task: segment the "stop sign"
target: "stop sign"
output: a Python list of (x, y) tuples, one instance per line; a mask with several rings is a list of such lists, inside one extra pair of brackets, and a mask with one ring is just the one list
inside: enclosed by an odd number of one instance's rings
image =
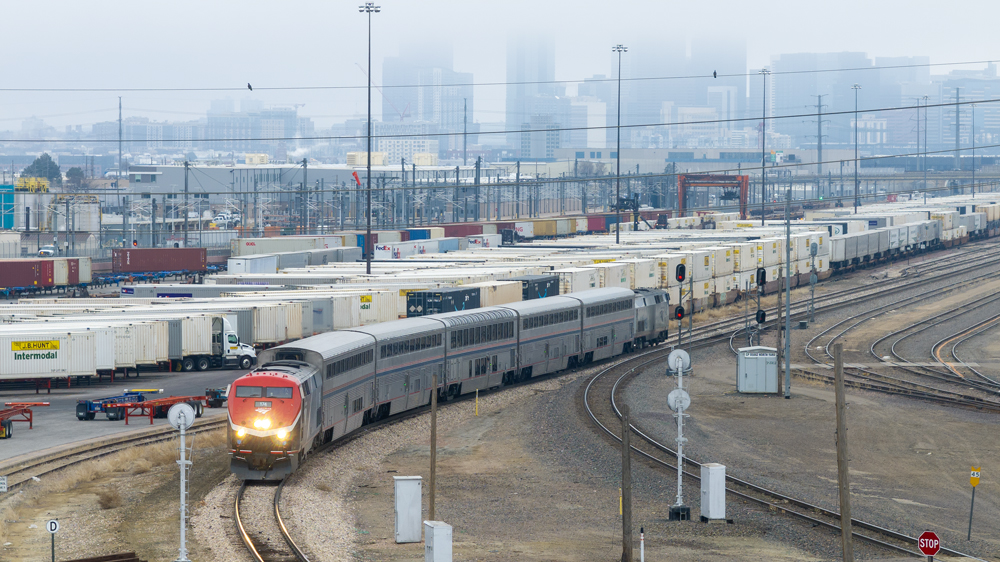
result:
[(918, 548), (921, 552), (923, 554), (927, 556), (933, 556), (937, 554), (941, 548), (938, 536), (933, 532), (929, 531), (925, 531), (918, 537)]

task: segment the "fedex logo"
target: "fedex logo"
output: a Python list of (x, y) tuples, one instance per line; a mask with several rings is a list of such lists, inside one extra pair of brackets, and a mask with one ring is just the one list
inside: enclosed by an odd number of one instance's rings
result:
[(387, 245), (376, 245), (376, 250), (385, 251), (391, 250), (389, 249), (391, 248)]
[(247, 241), (249, 242), (245, 242), (245, 246), (255, 246), (255, 242), (251, 241)]

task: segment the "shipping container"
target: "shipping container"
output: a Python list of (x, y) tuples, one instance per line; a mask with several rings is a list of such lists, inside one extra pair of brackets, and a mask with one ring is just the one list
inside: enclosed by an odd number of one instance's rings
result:
[(732, 253), (734, 266), (734, 272), (739, 271), (755, 271), (757, 267), (758, 263), (756, 250), (757, 246), (756, 242), (736, 242), (723, 245), (722, 247), (727, 247), (732, 249)]
[(278, 259), (278, 269), (280, 270), (296, 268), (304, 268), (309, 266), (310, 256), (308, 251), (301, 251), (299, 252), (284, 252), (275, 254)]
[(469, 247), (473, 249), (478, 248), (494, 248), (502, 246), (502, 236), (498, 234), (483, 234), (485, 235), (471, 236), (467, 237)]
[(66, 258), (53, 258), (48, 260), (52, 263), (53, 269), (53, 285), (56, 287), (66, 287), (69, 283), (69, 268)]
[(783, 259), (783, 239), (773, 238), (765, 238), (757, 241), (757, 248), (758, 266), (767, 268), (781, 264)]
[(85, 285), (92, 283), (92, 259), (89, 257), (82, 257), (78, 259), (79, 265), (79, 280), (80, 284)]
[(66, 333), (67, 335), (78, 332), (91, 333), (94, 346), (90, 353), (94, 353), (94, 362), (95, 370), (109, 372), (115, 370), (115, 334), (113, 328), (106, 326), (85, 326), (82, 320), (75, 320), (65, 321), (58, 319), (51, 322), (44, 322), (28, 321), (9, 324), (0, 324), (0, 337), (17, 335), (34, 337), (42, 334), (42, 340), (47, 340), (46, 336), (56, 333)]
[(458, 287), (454, 288), (440, 289), (425, 291), (415, 291), (407, 294), (407, 317), (413, 317), (441, 313), (475, 309), (480, 308), (481, 290), (477, 287)]
[(80, 279), (79, 258), (67, 258), (68, 275), (67, 284), (70, 286), (76, 286), (80, 284)]
[(607, 288), (618, 287), (627, 289), (631, 288), (631, 283), (629, 279), (629, 268), (627, 264), (616, 262), (604, 263), (591, 265), (585, 267), (596, 269), (599, 275), (600, 288)]
[(660, 288), (659, 268), (656, 259), (640, 258), (628, 258), (615, 262), (626, 264), (629, 269), (629, 277), (632, 289), (653, 288)]
[(516, 281), (521, 284), (522, 292), (521, 300), (525, 301), (561, 295), (560, 277), (554, 274), (544, 275), (525, 275), (506, 279), (509, 281)]
[(34, 259), (6, 259), (0, 260), (0, 287), (11, 288), (45, 288), (54, 286), (54, 261), (41, 258)]
[(408, 229), (410, 241), (422, 240), (426, 240), (431, 238), (429, 229)]
[(112, 270), (116, 273), (172, 272), (207, 272), (207, 253), (205, 248), (127, 248), (125, 249), (113, 249), (112, 256)]
[(703, 250), (712, 252), (712, 277), (729, 277), (735, 270), (735, 257), (734, 248), (727, 246), (713, 246), (703, 248)]
[(534, 223), (530, 221), (522, 221), (520, 222), (514, 222), (514, 228), (515, 232), (521, 239), (530, 239), (535, 238)]
[(483, 235), (499, 235), (499, 232), (495, 224), (484, 224), (482, 232)]
[[(327, 238), (315, 236), (310, 237), (288, 236), (269, 238), (238, 238), (230, 241), (231, 256), (236, 257), (258, 254), (302, 251), (327, 247), (328, 243)], [(342, 242), (343, 238), (337, 237), (333, 243)]]
[(227, 271), (232, 274), (247, 273), (275, 273), (279, 270), (278, 261), (278, 256), (274, 254), (257, 254), (248, 256), (232, 257), (227, 260)]
[(692, 275), (695, 281), (704, 281), (712, 278), (712, 269), (713, 251), (705, 249), (699, 249), (680, 252), (683, 254), (689, 256), (690, 259), (686, 261), (686, 271), (687, 275)]
[(444, 232), (444, 237), (451, 238), (463, 238), (469, 236), (483, 234), (482, 225), (470, 223), (464, 224), (451, 224), (443, 226)]
[(591, 215), (586, 217), (587, 225), (587, 232), (607, 232), (607, 227), (605, 217), (601, 215)]
[(0, 334), (0, 379), (44, 378), (82, 376), (92, 376), (96, 374), (96, 363), (94, 333), (80, 331), (71, 333), (31, 334)]
[(573, 219), (573, 223), (571, 226), (571, 219), (556, 219), (556, 236), (568, 236), (576, 232), (575, 223), (575, 219)]
[(560, 294), (565, 294), (593, 289), (600, 287), (600, 278), (599, 273), (596, 269), (590, 268), (565, 268), (563, 269), (553, 270), (552, 274), (558, 275), (559, 283), (558, 289)]
[(494, 306), (522, 301), (522, 287), (520, 282), (514, 281), (490, 281), (467, 285), (466, 287), (478, 287), (480, 290), (480, 303), (482, 307)]

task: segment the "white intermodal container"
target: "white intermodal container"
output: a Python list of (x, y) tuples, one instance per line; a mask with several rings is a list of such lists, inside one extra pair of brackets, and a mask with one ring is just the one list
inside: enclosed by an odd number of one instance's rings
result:
[(496, 224), (483, 224), (483, 235), (499, 235)]
[(79, 283), (84, 284), (89, 284), (93, 282), (92, 269), (92, 258), (88, 257), (79, 257)]
[(660, 284), (659, 268), (656, 259), (640, 258), (629, 258), (615, 262), (627, 264), (629, 268), (629, 278), (632, 284), (631, 289), (652, 288), (658, 288)]
[(704, 281), (712, 278), (712, 270), (713, 252), (705, 249), (697, 249), (695, 250), (689, 250), (682, 253), (689, 257), (688, 261), (686, 265), (687, 275), (693, 275), (694, 281)]
[(5, 334), (0, 335), (0, 379), (43, 378), (82, 376), (93, 376), (96, 372), (96, 359), (94, 351), (94, 334), (81, 331), (69, 333)]
[(596, 264), (587, 267), (592, 268), (598, 271), (600, 284), (601, 288), (621, 287), (622, 288), (631, 288), (631, 283), (629, 279), (629, 269), (626, 263), (615, 262)]
[(53, 262), (53, 282), (56, 287), (64, 287), (68, 285), (69, 273), (69, 267), (66, 258), (55, 258), (50, 260)]
[(745, 292), (748, 291), (757, 291), (756, 278), (756, 270), (752, 271), (736, 272), (731, 276), (732, 282), (732, 286), (737, 290)]
[(712, 281), (714, 288), (714, 294), (719, 295), (725, 295), (730, 291), (734, 289), (734, 282), (732, 273), (721, 277), (716, 277), (712, 279)]
[(514, 222), (514, 228), (515, 232), (519, 237), (527, 239), (530, 238), (534, 238), (534, 222), (530, 221), (524, 222)]
[(436, 239), (425, 239), (423, 240), (418, 240), (414, 241), (416, 248), (416, 255), (434, 254), (439, 253), (439, 241)]
[(955, 218), (959, 215), (957, 211), (938, 211), (930, 213), (930, 220), (938, 220), (942, 225), (942, 230), (950, 230), (954, 228), (954, 224)]
[(329, 297), (331, 301), (333, 309), (333, 329), (344, 329), (361, 326), (360, 305), (360, 296), (356, 294), (336, 294)]
[(257, 254), (255, 255), (228, 258), (227, 263), (227, 272), (233, 274), (252, 273), (250, 274), (267, 273), (275, 273), (279, 270), (278, 263), (278, 256), (274, 254)]
[(588, 290), (596, 288), (600, 288), (600, 275), (597, 270), (589, 267), (573, 267), (554, 270), (550, 273), (559, 275), (560, 283), (560, 295), (564, 294)]
[(496, 248), (501, 246), (502, 240), (502, 236), (498, 234), (486, 234), (482, 235), (475, 235), (467, 237), (469, 249), (486, 248)]
[(714, 280), (710, 278), (707, 280), (693, 282), (694, 294), (694, 298), (699, 299), (704, 299), (713, 295), (715, 290)]
[(764, 238), (757, 241), (757, 245), (758, 267), (762, 267), (766, 268), (778, 265), (783, 258), (783, 240), (776, 238)]
[(445, 238), (445, 231), (443, 227), (428, 227), (429, 234), (431, 239)]
[(4, 336), (27, 336), (34, 337), (38, 335), (45, 336), (63, 332), (67, 333), (88, 332), (93, 334), (94, 347), (91, 351), (95, 357), (95, 369), (102, 371), (111, 371), (115, 369), (115, 335), (112, 327), (102, 326), (89, 327), (78, 321), (71, 321), (63, 322), (61, 319), (57, 321), (45, 322), (30, 320), (8, 324), (0, 324), (0, 339)]
[(575, 219), (556, 219), (556, 236), (567, 236), (576, 231), (575, 224)]
[(680, 253), (669, 253), (653, 256), (657, 261), (660, 273), (661, 288), (678, 286), (678, 282), (675, 274), (677, 266), (683, 264), (687, 268), (691, 260), (690, 256)]
[(518, 281), (491, 281), (464, 285), (470, 287), (476, 287), (480, 288), (480, 307), (494, 306), (516, 302), (521, 302), (523, 295), (522, 284)]
[(587, 217), (577, 217), (575, 220), (575, 229), (577, 233), (584, 233), (588, 232), (588, 221)]
[(257, 254), (304, 251), (326, 247), (326, 240), (321, 237), (275, 237), (271, 238), (238, 238), (230, 240), (231, 255), (235, 257)]
[(711, 246), (703, 249), (712, 252), (712, 271), (713, 277), (729, 277), (735, 270), (735, 255), (732, 247), (724, 246)]
[(757, 265), (756, 242), (739, 242), (724, 244), (723, 247), (727, 247), (732, 249), (734, 272), (739, 271), (756, 271)]

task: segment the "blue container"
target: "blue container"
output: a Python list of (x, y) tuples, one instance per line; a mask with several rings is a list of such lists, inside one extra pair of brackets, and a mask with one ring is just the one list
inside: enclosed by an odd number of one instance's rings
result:
[(619, 223), (619, 215), (609, 214), (605, 216), (606, 220), (606, 231), (611, 232), (612, 230), (612, 225)]
[(430, 239), (430, 233), (429, 229), (408, 229), (409, 234), (409, 238), (411, 241), (416, 240), (423, 240)]

